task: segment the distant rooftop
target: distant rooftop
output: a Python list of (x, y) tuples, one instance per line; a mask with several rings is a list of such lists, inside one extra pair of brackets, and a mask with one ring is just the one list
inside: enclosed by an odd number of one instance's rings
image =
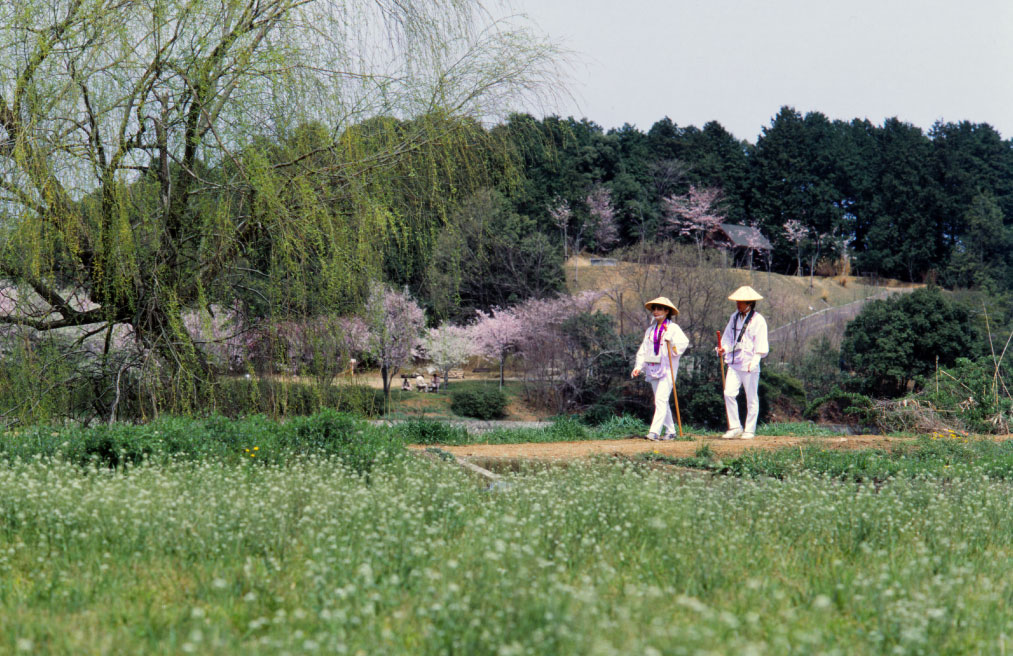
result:
[(722, 223), (719, 228), (725, 235), (734, 247), (740, 247), (751, 248), (755, 250), (771, 250), (772, 246), (768, 239), (761, 233), (759, 229), (753, 226), (746, 226), (726, 223)]

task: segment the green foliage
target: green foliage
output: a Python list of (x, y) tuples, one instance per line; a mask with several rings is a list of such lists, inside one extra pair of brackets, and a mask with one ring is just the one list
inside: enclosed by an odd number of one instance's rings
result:
[(556, 361), (565, 363), (561, 368), (561, 379), (552, 391), (560, 397), (560, 405), (567, 411), (575, 406), (589, 424), (602, 423), (615, 416), (642, 413), (650, 393), (644, 391), (643, 381), (629, 379), (630, 361), (639, 344), (639, 335), (618, 336), (614, 318), (600, 311), (589, 313), (581, 313), (567, 319), (561, 326), (561, 334), (566, 337), (565, 356)]
[(805, 418), (819, 422), (863, 426), (873, 425), (877, 421), (873, 402), (869, 397), (861, 394), (834, 389), (828, 394), (813, 399), (806, 407), (803, 414)]
[(30, 425), (68, 419), (87, 421), (95, 416), (94, 403), (100, 399), (109, 402), (105, 394), (96, 393), (96, 388), (103, 391), (113, 381), (93, 370), (90, 379), (77, 375), (86, 362), (79, 352), (68, 355), (68, 340), (53, 338), (37, 340), (15, 338), (7, 340), (8, 349), (3, 355), (3, 365), (0, 369), (0, 414), (6, 424)]
[(325, 456), (337, 458), (354, 471), (367, 472), (377, 463), (386, 462), (403, 452), (403, 440), (395, 433), (366, 425), (348, 415), (328, 409), (306, 417), (296, 417), (280, 424), (259, 415), (236, 420), (217, 415), (200, 419), (167, 416), (139, 426), (121, 423), (90, 428), (70, 427), (63, 428), (35, 427), (20, 431), (9, 431), (0, 437), (0, 456), (9, 462), (39, 458), (70, 462), (78, 465), (123, 469), (146, 462), (168, 463), (176, 460), (265, 463), (283, 463), (302, 456)]
[(647, 433), (649, 429), (649, 425), (637, 417), (629, 415), (612, 415), (602, 422), (595, 424), (595, 433), (598, 439), (606, 439), (613, 436), (620, 438), (627, 438), (633, 436), (641, 436)]
[(420, 419), (413, 419), (396, 424), (391, 430), (406, 444), (416, 444), (429, 445), (433, 444), (448, 445), (466, 444), (471, 442), (471, 438), (465, 428), (440, 421)]
[(502, 418), (505, 414), (507, 399), (505, 394), (497, 387), (491, 385), (456, 391), (451, 394), (451, 410), (457, 415), (485, 420)]
[(562, 252), (545, 235), (537, 230), (532, 219), (513, 212), (505, 198), (497, 192), (489, 189), (481, 189), (464, 201), (440, 232), (435, 242), (426, 274), (426, 300), (438, 316), (453, 320), (470, 320), (477, 309), (487, 311), (496, 307), (509, 307), (532, 297), (543, 298), (564, 290), (565, 281), (562, 269)]
[(829, 394), (835, 387), (844, 389), (849, 382), (849, 375), (841, 370), (840, 348), (833, 343), (827, 336), (821, 334), (819, 338), (809, 343), (807, 350), (801, 361), (789, 367), (791, 375), (800, 382), (807, 398), (811, 399)]
[(592, 432), (575, 417), (569, 416), (564, 416), (555, 419), (550, 427), (546, 429), (546, 434), (550, 439), (545, 441), (578, 441), (592, 439)]
[(964, 234), (951, 256), (945, 274), (946, 281), (950, 286), (981, 289), (993, 294), (1010, 287), (1011, 275), (1007, 262), (1007, 256), (1013, 240), (1013, 231), (1005, 225), (1002, 211), (994, 195), (990, 193), (979, 193), (974, 196), (963, 218)]
[(385, 402), (382, 390), (363, 385), (329, 385), (325, 387), (302, 382), (248, 379), (242, 378), (223, 378), (218, 381), (215, 390), (215, 410), (228, 417), (242, 417), (246, 415), (262, 413), (272, 416), (296, 416), (312, 414), (326, 408), (370, 418), (382, 416), (385, 411)]
[(968, 355), (975, 342), (974, 330), (967, 311), (947, 299), (938, 288), (930, 287), (867, 304), (859, 315), (847, 326), (841, 348), (842, 359), (846, 367), (862, 378), (864, 390), (874, 393), (897, 396), (903, 393), (909, 384), (933, 371), (938, 357), (939, 366), (950, 366), (958, 357)]
[[(941, 419), (955, 427), (980, 434), (1008, 434), (1013, 420), (1013, 403), (1000, 378), (996, 376), (995, 361), (991, 358), (983, 358), (975, 361), (967, 358), (957, 358), (952, 366), (940, 370), (939, 376), (923, 382), (922, 389), (914, 398), (931, 404), (937, 412), (943, 412)], [(1004, 379), (1013, 379), (1013, 368), (1004, 362), (999, 372)]]
[[(368, 283), (383, 277), (419, 288), (435, 235), (458, 203), (474, 191), (498, 183), (507, 189), (518, 174), (509, 146), (476, 119), (495, 115), (512, 95), (532, 93), (543, 77), (552, 78), (554, 48), (523, 27), (487, 29), (490, 16), (476, 1), (297, 2), (268, 0), (247, 6), (203, 0), (165, 0), (156, 9), (132, 2), (93, 5), (76, 2), (55, 13), (49, 0), (0, 4), (0, 22), (25, 49), (0, 48), (0, 78), (19, 81), (3, 90), (8, 148), (0, 181), (9, 194), (3, 223), (0, 275), (29, 292), (3, 318), (39, 331), (73, 329), (72, 339), (106, 325), (132, 328), (131, 373), (138, 395), (157, 412), (202, 413), (213, 403), (213, 369), (183, 325), (182, 314), (193, 308), (240, 301), (246, 315), (278, 322), (307, 316), (323, 308), (340, 315), (361, 308)], [(96, 381), (90, 402), (107, 415), (112, 411), (108, 380)], [(357, 41), (365, 33), (383, 47), (382, 57)], [(75, 380), (95, 381), (93, 366), (73, 371)], [(89, 364), (105, 368), (108, 345)], [(120, 38), (127, 33), (151, 38)]]
[(761, 416), (766, 418), (774, 414), (782, 418), (791, 418), (800, 417), (804, 411), (806, 400), (805, 390), (801, 381), (786, 373), (769, 366), (761, 370), (758, 393), (761, 401)]

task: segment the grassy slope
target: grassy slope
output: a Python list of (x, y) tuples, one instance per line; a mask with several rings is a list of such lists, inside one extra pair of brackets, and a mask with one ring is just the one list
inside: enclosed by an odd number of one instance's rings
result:
[[(886, 288), (904, 286), (896, 281), (881, 279), (878, 286), (871, 284), (866, 279), (856, 276), (814, 277), (810, 291), (810, 278), (732, 268), (715, 268), (710, 274), (718, 279), (729, 294), (741, 285), (750, 285), (763, 295), (769, 327), (774, 328), (816, 311), (832, 307), (839, 307), (865, 298)], [(631, 279), (644, 275), (644, 265), (619, 261), (616, 266), (590, 266), (590, 257), (580, 256), (569, 260), (565, 267), (568, 291), (573, 294), (588, 290), (601, 290), (620, 289), (634, 303), (639, 303)], [(609, 301), (602, 301), (601, 310), (614, 312), (614, 307)], [(729, 301), (726, 309), (730, 312), (733, 307)], [(674, 299), (676, 290), (667, 293)]]

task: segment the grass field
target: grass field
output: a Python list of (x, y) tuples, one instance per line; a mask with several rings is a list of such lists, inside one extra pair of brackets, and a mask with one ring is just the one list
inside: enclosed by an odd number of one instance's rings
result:
[[(523, 470), (489, 489), (453, 465), (394, 455), (365, 468), (344, 465), (340, 455), (294, 440), (286, 456), (265, 460), (216, 454), (151, 457), (123, 470), (24, 452), (0, 465), (0, 653), (119, 654), (345, 653), (350, 654), (929, 654), (1004, 653), (1011, 630), (1013, 515), (1010, 511), (1013, 446), (955, 436), (936, 436), (897, 452), (839, 454), (820, 462), (817, 449), (772, 454), (712, 476), (683, 476), (663, 463), (606, 460)], [(327, 423), (317, 418), (308, 440)]]

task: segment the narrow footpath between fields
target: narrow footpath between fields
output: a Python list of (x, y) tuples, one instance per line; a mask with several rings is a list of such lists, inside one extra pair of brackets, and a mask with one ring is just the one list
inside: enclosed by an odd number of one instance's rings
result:
[[(674, 457), (689, 457), (694, 455), (701, 444), (700, 439), (678, 441), (654, 442), (643, 439), (624, 439), (563, 442), (451, 446), (439, 446), (441, 450), (465, 458), (560, 460), (585, 458), (597, 455), (633, 455), (652, 452)], [(770, 450), (801, 445), (814, 444), (830, 449), (846, 449), (853, 450), (873, 448), (888, 449), (913, 442), (912, 438), (890, 437), (871, 435), (819, 437), (760, 436), (750, 440), (726, 440), (709, 437), (702, 440), (718, 456), (736, 455), (750, 449)], [(414, 446), (409, 448), (424, 450), (426, 446)]]

